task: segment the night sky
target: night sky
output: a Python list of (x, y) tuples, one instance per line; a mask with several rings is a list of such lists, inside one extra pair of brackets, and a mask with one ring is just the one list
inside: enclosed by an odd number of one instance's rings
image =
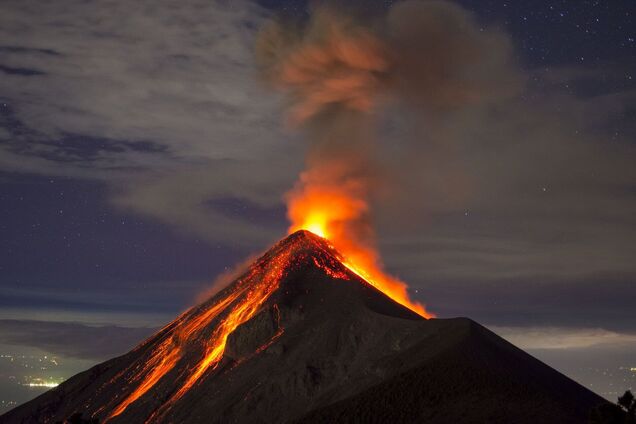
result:
[[(252, 49), (260, 27), (275, 15), (304, 20), (309, 13), (307, 2), (262, 0), (108, 1), (62, 0), (58, 1), (4, 0), (0, 10), (0, 354), (46, 353), (64, 358), (72, 372), (124, 351), (186, 308), (225, 271), (285, 235), (287, 226), (283, 197), (303, 167), (304, 146), (298, 132), (283, 126), (284, 99), (260, 80)], [(586, 385), (600, 384), (597, 371), (636, 367), (636, 4), (633, 0), (597, 1), (514, 1), (466, 0), (457, 2), (472, 12), (481, 26), (502, 28), (512, 39), (513, 58), (524, 83), (516, 95), (453, 115), (431, 133), (388, 110), (382, 132), (386, 143), (400, 147), (399, 137), (412, 131), (452, 142), (451, 154), (419, 148), (415, 160), (430, 173), (416, 173), (401, 187), (397, 201), (376, 205), (375, 214), (381, 251), (388, 269), (409, 283), (412, 297), (423, 302), (440, 317), (467, 316), (481, 322)], [(384, 14), (394, 1), (357, 1), (358, 7), (371, 16)], [(632, 386), (627, 372), (610, 381), (617, 392)], [(613, 400), (613, 391), (591, 387)]]

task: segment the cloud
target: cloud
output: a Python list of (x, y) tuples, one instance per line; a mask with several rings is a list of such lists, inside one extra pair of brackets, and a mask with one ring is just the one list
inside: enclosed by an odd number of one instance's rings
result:
[(621, 333), (610, 331), (600, 328), (580, 328), (574, 329), (570, 328), (550, 327), (532, 327), (528, 328), (518, 327), (490, 327), (490, 329), (517, 346), (523, 349), (529, 349), (534, 350), (541, 349), (556, 350), (577, 349), (582, 349), (594, 347), (619, 347), (636, 343), (636, 334), (630, 333)]
[[(253, 35), (265, 12), (246, 0), (231, 3), (195, 1), (173, 6), (168, 1), (161, 4), (149, 1), (132, 4), (122, 1), (94, 4), (73, 0), (44, 5), (33, 1), (11, 1), (3, 3), (2, 39), (6, 49), (0, 51), (2, 63), (9, 67), (43, 69), (44, 75), (27, 76), (15, 75), (1, 79), (3, 96), (10, 101), (16, 101), (19, 118), (43, 136), (56, 138), (65, 134), (91, 135), (105, 139), (136, 141), (151, 141), (175, 147), (174, 152), (177, 157), (197, 159), (247, 153), (245, 143), (237, 143), (243, 136), (258, 134), (257, 130), (273, 112), (271, 98), (263, 95), (251, 73)], [(41, 54), (44, 50), (55, 54)]]
[[(442, 124), (418, 123), (401, 118), (401, 128), (411, 126), (410, 131), (402, 130), (396, 138), (416, 138), (410, 142), (420, 147), (417, 154), (399, 155), (393, 165), (407, 171), (394, 185), (399, 188), (387, 194), (385, 202), (395, 204), (394, 208), (378, 208), (383, 229), (391, 227), (383, 238), (388, 256), (387, 261), (416, 281), (494, 280), (526, 278), (582, 278), (605, 273), (636, 274), (629, 252), (634, 250), (636, 237), (634, 222), (636, 177), (630, 164), (636, 157), (636, 149), (629, 139), (635, 133), (623, 124), (613, 122), (628, 112), (630, 103), (636, 100), (636, 91), (592, 96), (578, 96), (558, 91), (543, 93), (529, 87), (522, 96), (501, 102), (495, 106), (470, 108), (448, 116)], [(609, 130), (617, 125), (626, 131), (617, 133)]]
[(168, 1), (88, 3), (77, 0), (66, 0), (44, 5), (34, 1), (8, 1), (0, 5), (0, 65), (12, 69), (31, 69), (43, 72), (9, 73), (0, 77), (0, 90), (5, 106), (0, 107), (0, 119), (4, 128), (0, 150), (0, 165), (2, 170), (99, 179), (115, 189), (115, 203), (133, 212), (152, 215), (169, 224), (216, 242), (240, 236), (248, 242), (271, 240), (272, 231), (265, 226), (219, 215), (203, 204), (210, 199), (233, 196), (267, 207), (278, 202), (283, 191), (296, 173), (293, 158), (296, 150), (278, 127), (277, 98), (261, 86), (256, 76), (252, 49), (256, 32), (268, 13), (251, 1), (194, 1), (175, 5)]
[(113, 326), (92, 326), (68, 322), (37, 321), (21, 320), (0, 320), (0, 344), (25, 346), (34, 347), (56, 355), (81, 359), (104, 360), (122, 354), (135, 346), (153, 333), (157, 329), (151, 328), (137, 328)]
[(112, 203), (122, 210), (149, 215), (169, 225), (173, 225), (192, 236), (201, 237), (209, 241), (230, 243), (234, 246), (252, 248), (256, 245), (265, 245), (281, 234), (280, 221), (274, 220), (267, 214), (255, 215), (251, 219), (241, 218), (239, 214), (229, 215), (215, 207), (213, 200), (232, 198), (260, 211), (275, 208), (280, 204), (280, 197), (289, 183), (290, 174), (285, 167), (273, 165), (254, 160), (234, 161), (219, 160), (211, 162), (203, 166), (191, 166), (169, 171), (155, 171), (130, 179), (113, 183)]

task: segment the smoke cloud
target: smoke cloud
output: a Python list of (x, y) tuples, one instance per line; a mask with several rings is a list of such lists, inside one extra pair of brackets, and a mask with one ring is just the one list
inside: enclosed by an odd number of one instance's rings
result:
[(374, 34), (354, 23), (352, 19), (338, 14), (331, 9), (316, 9), (310, 22), (303, 28), (295, 32), (276, 23), (270, 25), (262, 34), (258, 48), (259, 58), (265, 69), (266, 75), (279, 87), (291, 94), (292, 102), (289, 113), (289, 120), (295, 124), (302, 124), (328, 110), (336, 108), (365, 113), (373, 109), (377, 92), (382, 88), (384, 78), (389, 73), (390, 63), (385, 44)]
[[(310, 142), (307, 158), (307, 169), (286, 197), (292, 229), (316, 226), (327, 228), (330, 240), (349, 257), (355, 257), (382, 274), (382, 265), (376, 252), (371, 203), (382, 201), (383, 193), (396, 191), (390, 184), (400, 180), (399, 174), (413, 176), (411, 171), (392, 166), (384, 153), (391, 140), (378, 140), (377, 134), (385, 107), (398, 103), (419, 114), (433, 132), (436, 123), (464, 108), (515, 94), (522, 83), (511, 58), (511, 43), (503, 31), (481, 28), (471, 14), (456, 4), (440, 0), (406, 1), (397, 4), (381, 19), (363, 20), (326, 6), (315, 8), (308, 22), (304, 24), (273, 22), (263, 31), (257, 46), (257, 56), (267, 81), (288, 95), (287, 121), (289, 125), (304, 130)], [(423, 153), (420, 147), (405, 143), (406, 153)], [(397, 280), (393, 282), (407, 298), (405, 285)], [(418, 166), (404, 161), (410, 169)]]
[(248, 256), (248, 257), (232, 267), (227, 269), (216, 277), (210, 286), (205, 288), (205, 289), (197, 294), (194, 300), (195, 305), (206, 301), (219, 292), (224, 289), (231, 283), (237, 279), (248, 270), (250, 265), (260, 256), (256, 254), (254, 254)]
[(292, 124), (305, 124), (320, 116), (347, 111), (371, 113), (384, 96), (396, 96), (430, 112), (442, 112), (471, 104), (516, 94), (522, 80), (515, 70), (510, 39), (505, 33), (497, 29), (487, 29), (480, 26), (469, 12), (452, 2), (440, 0), (398, 2), (379, 22), (363, 22), (324, 6), (315, 9), (309, 21), (301, 26), (276, 22), (271, 24), (262, 32), (258, 45), (257, 54), (265, 75), (274, 85), (290, 94), (291, 105), (287, 116)]

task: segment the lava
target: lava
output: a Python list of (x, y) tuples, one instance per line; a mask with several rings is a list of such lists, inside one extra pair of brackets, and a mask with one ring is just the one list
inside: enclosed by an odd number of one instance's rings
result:
[(138, 387), (131, 393), (111, 412), (106, 421), (120, 414), (131, 404), (141, 397), (149, 390), (166, 374), (173, 369), (184, 352), (184, 344), (180, 341), (185, 341), (194, 335), (195, 332), (200, 331), (225, 308), (241, 294), (239, 293), (232, 293), (210, 308), (197, 315), (192, 316), (190, 320), (182, 320), (182, 316), (177, 320), (181, 325), (176, 328), (173, 334), (162, 342), (156, 350), (152, 351), (151, 356), (142, 366), (141, 370), (135, 374), (133, 380), (142, 380)]
[(228, 336), (240, 325), (251, 319), (271, 294), (278, 287), (289, 259), (289, 254), (277, 257), (272, 267), (267, 271), (256, 285), (247, 290), (246, 296), (238, 302), (234, 306), (216, 329), (208, 341), (205, 354), (196, 366), (180, 389), (147, 421), (151, 422), (160, 417), (189, 390), (193, 387), (206, 371), (216, 368), (222, 358), (226, 345)]
[(303, 229), (318, 235), (328, 240), (342, 256), (342, 264), (397, 302), (426, 318), (435, 317), (421, 303), (412, 301), (409, 297), (406, 284), (398, 279), (387, 274), (383, 270), (378, 252), (368, 240), (357, 236), (355, 230), (351, 231), (352, 227), (359, 226), (358, 222), (368, 213), (368, 205), (364, 198), (364, 194), (356, 184), (342, 185), (326, 183), (327, 179), (321, 174), (318, 184), (310, 172), (303, 175), (299, 186), (287, 195), (288, 217), (292, 223), (289, 229), (290, 233)]
[[(165, 338), (155, 349), (151, 350), (141, 363), (136, 363), (124, 372), (117, 375), (112, 379), (127, 378), (128, 384), (136, 387), (123, 400), (113, 407), (104, 422), (120, 415), (132, 404), (142, 397), (176, 367), (192, 344), (203, 343), (202, 355), (194, 366), (188, 366), (185, 372), (177, 377), (177, 390), (145, 422), (159, 422), (172, 405), (184, 396), (206, 373), (216, 369), (225, 351), (228, 337), (237, 327), (251, 319), (275, 290), (279, 287), (281, 280), (292, 265), (302, 263), (306, 259), (306, 254), (296, 245), (291, 246), (278, 246), (277, 254), (262, 258), (253, 266), (227, 292), (220, 295), (214, 304), (192, 308), (162, 330)], [(337, 263), (322, 259), (318, 262), (314, 259), (315, 264), (334, 278), (347, 278), (342, 266), (338, 269)], [(283, 330), (280, 328), (273, 338), (258, 349), (257, 354), (264, 350), (283, 334)], [(323, 250), (322, 246), (314, 242), (316, 248)], [(293, 240), (297, 244), (301, 244), (299, 237)], [(210, 328), (213, 328), (211, 335), (206, 333)], [(219, 320), (216, 325), (211, 325), (215, 320)]]

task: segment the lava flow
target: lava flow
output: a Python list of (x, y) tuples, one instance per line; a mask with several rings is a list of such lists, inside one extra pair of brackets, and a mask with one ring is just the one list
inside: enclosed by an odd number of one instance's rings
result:
[[(213, 303), (206, 303), (187, 311), (160, 332), (163, 338), (154, 348), (123, 372), (115, 376), (109, 383), (125, 377), (128, 386), (136, 387), (114, 406), (104, 423), (122, 414), (129, 407), (152, 389), (174, 370), (173, 394), (147, 419), (147, 423), (160, 422), (173, 405), (187, 393), (206, 373), (214, 371), (223, 357), (229, 335), (255, 315), (271, 295), (279, 286), (282, 279), (292, 266), (304, 264), (308, 259), (333, 278), (349, 279), (342, 264), (337, 260), (338, 254), (317, 240), (301, 235), (290, 237), (273, 249), (273, 253), (263, 256), (234, 284), (212, 299)], [(183, 362), (189, 350), (201, 351), (200, 356), (194, 364), (187, 363), (183, 372)], [(319, 255), (308, 258), (303, 246), (310, 242), (314, 252), (323, 252)], [(284, 332), (280, 327), (271, 340), (263, 345), (257, 353), (265, 349)], [(137, 348), (142, 349), (146, 343)]]
[(192, 319), (182, 320), (183, 316), (177, 319), (178, 325), (174, 332), (160, 344), (158, 348), (151, 352), (151, 357), (142, 365), (141, 370), (134, 374), (133, 381), (142, 380), (136, 389), (131, 393), (112, 411), (107, 420), (120, 414), (131, 404), (141, 397), (149, 390), (167, 373), (173, 369), (184, 352), (184, 342), (201, 330), (240, 295), (242, 291), (237, 291), (220, 300), (217, 304), (199, 314), (192, 316)]
[[(186, 380), (181, 386), (146, 422), (159, 422), (161, 417), (166, 413), (175, 402), (182, 398), (184, 394), (194, 386), (207, 370), (214, 370), (222, 358), (227, 342), (228, 337), (240, 325), (251, 319), (263, 304), (278, 287), (285, 271), (286, 271), (291, 260), (291, 251), (287, 250), (281, 255), (276, 257), (274, 261), (260, 277), (255, 285), (247, 289), (245, 295), (240, 301), (235, 303), (226, 316), (215, 329), (207, 343), (206, 350), (204, 356), (190, 372)], [(259, 269), (255, 268), (251, 272), (247, 279), (252, 279)]]

